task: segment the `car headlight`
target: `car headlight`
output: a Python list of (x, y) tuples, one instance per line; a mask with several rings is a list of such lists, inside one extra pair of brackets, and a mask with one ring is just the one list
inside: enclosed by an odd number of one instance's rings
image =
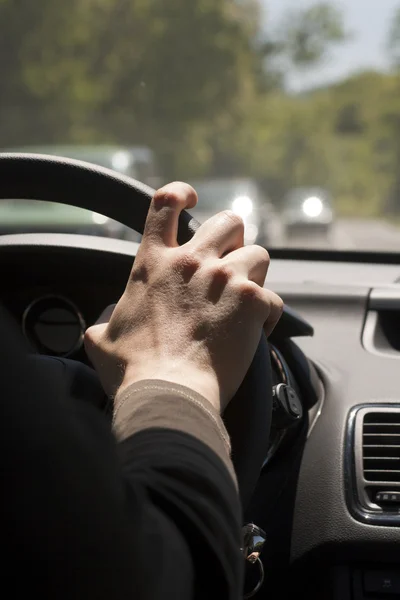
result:
[(305, 199), (302, 205), (302, 210), (307, 217), (314, 218), (319, 217), (322, 212), (323, 208), (323, 204), (320, 198), (312, 196)]
[(120, 152), (117, 152), (113, 155), (111, 160), (112, 168), (117, 171), (124, 172), (129, 168), (131, 161), (130, 162), (130, 157), (128, 153), (123, 151), (118, 151)]
[(247, 196), (238, 196), (233, 200), (232, 205), (232, 211), (243, 219), (245, 219), (252, 213), (253, 209), (253, 203), (251, 199)]
[(94, 212), (91, 215), (93, 223), (99, 225), (103, 225), (109, 222), (109, 218), (101, 214)]
[(245, 224), (244, 233), (244, 240), (245, 244), (254, 244), (257, 238), (259, 231), (258, 226), (252, 223), (247, 223), (249, 224)]

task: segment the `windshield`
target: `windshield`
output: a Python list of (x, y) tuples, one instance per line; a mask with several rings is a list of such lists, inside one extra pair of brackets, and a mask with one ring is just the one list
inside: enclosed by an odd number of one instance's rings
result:
[[(306, 0), (109, 0), (0, 0), (1, 93), (0, 98), (0, 149), (6, 151), (28, 151), (72, 157), (106, 166), (156, 187), (170, 180), (187, 180), (198, 189), (200, 203), (194, 214), (209, 214), (225, 208), (237, 209), (252, 231), (251, 240), (269, 247), (320, 248), (400, 252), (400, 0), (349, 0), (345, 2)], [(60, 205), (10, 200), (0, 202), (0, 234), (39, 231), (59, 231), (139, 239), (131, 230), (105, 216)]]

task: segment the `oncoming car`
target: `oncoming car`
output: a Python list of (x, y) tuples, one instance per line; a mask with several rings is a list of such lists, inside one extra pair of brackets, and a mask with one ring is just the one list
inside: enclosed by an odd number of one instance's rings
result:
[(274, 219), (274, 210), (270, 201), (262, 192), (255, 180), (244, 178), (215, 178), (194, 181), (190, 182), (196, 191), (199, 199), (197, 206), (192, 211), (193, 215), (202, 222), (217, 212), (224, 210), (231, 210), (244, 220), (244, 238), (246, 244), (258, 244), (264, 246), (268, 245), (271, 241)]
[(329, 192), (324, 189), (318, 188), (294, 188), (288, 192), (284, 199), (282, 213), (282, 220), (285, 237), (305, 235), (319, 235), (328, 236), (332, 228), (334, 220), (334, 215), (333, 204)]

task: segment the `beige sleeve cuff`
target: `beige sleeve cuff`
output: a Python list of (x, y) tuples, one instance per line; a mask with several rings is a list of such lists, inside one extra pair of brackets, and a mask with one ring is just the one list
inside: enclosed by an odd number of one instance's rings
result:
[(205, 444), (225, 463), (237, 487), (236, 478), (230, 456), (230, 442), (229, 437), (220, 415), (215, 409), (204, 397), (187, 387), (160, 380), (143, 380), (128, 387), (118, 397), (118, 405), (115, 410), (113, 420), (113, 426), (116, 437), (121, 441), (144, 429), (155, 428), (161, 428), (179, 431), (189, 434)]

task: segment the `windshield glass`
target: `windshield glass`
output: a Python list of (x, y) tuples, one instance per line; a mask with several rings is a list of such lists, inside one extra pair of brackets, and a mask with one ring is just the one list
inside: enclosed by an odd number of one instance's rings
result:
[[(344, 2), (307, 0), (71, 0), (0, 0), (1, 93), (0, 98), (0, 151), (35, 152), (76, 158), (111, 168), (156, 187), (170, 180), (190, 181), (199, 192), (200, 204), (193, 212), (200, 220), (225, 207), (237, 211), (244, 219), (251, 241), (271, 247), (320, 248), (400, 252), (400, 0), (348, 0)], [(102, 215), (62, 205), (12, 200), (0, 201), (0, 234), (40, 231), (81, 233), (139, 239), (130, 229)], [(79, 204), (79, 198), (71, 198), (71, 203)]]

